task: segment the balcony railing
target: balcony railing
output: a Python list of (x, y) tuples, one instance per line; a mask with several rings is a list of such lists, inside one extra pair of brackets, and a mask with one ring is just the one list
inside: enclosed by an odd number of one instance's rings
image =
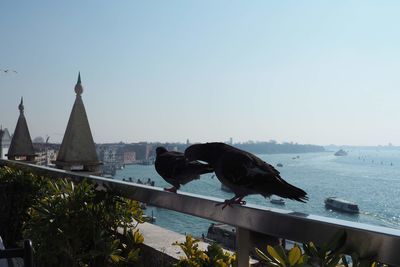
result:
[(338, 230), (345, 230), (347, 234), (345, 248), (358, 252), (361, 257), (372, 257), (376, 260), (391, 265), (400, 265), (400, 230), (389, 228), (335, 219), (308, 214), (248, 204), (244, 206), (238, 206), (223, 209), (214, 205), (224, 200), (217, 198), (181, 192), (174, 194), (155, 187), (104, 178), (99, 176), (87, 175), (14, 161), (0, 160), (0, 166), (8, 166), (27, 170), (39, 174), (55, 178), (68, 177), (78, 181), (86, 178), (100, 185), (105, 185), (117, 190), (122, 196), (146, 203), (150, 205), (183, 213), (235, 226), (237, 230), (237, 248), (239, 267), (248, 266), (249, 251), (253, 248), (252, 237), (262, 234), (283, 238), (299, 242), (307, 242), (312, 241), (318, 244), (327, 243)]

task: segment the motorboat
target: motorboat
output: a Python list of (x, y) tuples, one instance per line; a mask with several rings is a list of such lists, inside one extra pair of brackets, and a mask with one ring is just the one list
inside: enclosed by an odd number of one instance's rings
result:
[(353, 202), (339, 198), (335, 197), (327, 197), (325, 201), (325, 207), (333, 210), (347, 212), (347, 213), (358, 214), (359, 212), (359, 208), (357, 204)]
[(274, 198), (269, 201), (273, 204), (280, 205), (285, 205), (285, 203), (284, 199), (280, 198), (278, 199)]

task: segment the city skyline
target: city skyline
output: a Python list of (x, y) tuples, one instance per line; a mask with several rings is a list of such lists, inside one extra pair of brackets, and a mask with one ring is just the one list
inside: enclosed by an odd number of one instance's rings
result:
[(325, 145), (400, 145), (400, 124), (396, 122), (399, 115), (400, 79), (396, 72), (400, 65), (400, 36), (396, 27), (400, 21), (397, 15), (400, 4), (394, 1), (379, 3), (373, 1), (331, 2), (306, 1), (301, 3), (290, 1), (272, 2), (256, 1), (249, 3), (235, 1), (169, 2), (156, 1), (149, 3), (123, 1), (112, 4), (102, 1), (55, 3), (48, 0), (32, 3), (4, 2), (0, 4), (0, 22), (2, 26), (2, 40), (0, 46), (0, 85), (2, 96), (0, 100), (0, 125), (13, 133), (18, 116), (18, 106), (21, 96), (24, 97), (25, 113), (32, 138), (50, 136), (50, 142), (61, 142), (75, 98), (74, 88), (79, 70), (82, 74), (83, 98), (95, 143), (120, 142), (186, 142), (227, 141), (232, 137), (235, 142), (276, 140), (280, 142)]

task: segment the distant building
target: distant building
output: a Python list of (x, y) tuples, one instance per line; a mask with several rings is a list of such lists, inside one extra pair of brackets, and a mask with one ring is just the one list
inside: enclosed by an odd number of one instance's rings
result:
[(7, 128), (4, 128), (0, 127), (0, 159), (5, 159), (9, 149), (11, 142), (11, 137), (9, 133)]
[(86, 172), (84, 173), (99, 175), (101, 162), (98, 159), (95, 146), (89, 124), (87, 116), (81, 95), (83, 92), (83, 87), (81, 83), (81, 77), (79, 72), (77, 84), (75, 86), (76, 98), (72, 109), (68, 123), (56, 161), (53, 162), (57, 168), (71, 171)]
[(33, 146), (36, 153), (37, 153), (36, 162), (37, 165), (50, 166), (54, 165), (51, 163), (56, 160), (57, 156), (60, 146), (60, 144), (58, 144), (48, 143), (48, 138), (45, 142), (41, 143), (37, 143), (33, 142)]
[(148, 161), (150, 157), (153, 157), (153, 146), (154, 145), (143, 142), (142, 143), (128, 144), (125, 147), (125, 151), (130, 151), (135, 153), (135, 160), (138, 161)]
[(39, 152), (37, 152), (36, 163), (37, 165), (48, 166), (49, 166), (51, 162), (55, 161), (57, 157), (57, 151), (53, 149), (47, 149)]
[(18, 160), (31, 162), (35, 162), (36, 153), (35, 154), (32, 142), (27, 124), (24, 113), (23, 97), (21, 101), (18, 107), (20, 112), (20, 113), (14, 133), (11, 140), (11, 143), (6, 156), (11, 160)]
[(136, 153), (133, 151), (125, 151), (123, 155), (123, 163), (126, 164), (134, 164), (136, 160)]

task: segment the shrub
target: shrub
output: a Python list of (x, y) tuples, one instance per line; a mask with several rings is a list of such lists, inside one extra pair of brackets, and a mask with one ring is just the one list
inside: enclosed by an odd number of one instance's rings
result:
[(367, 258), (360, 258), (357, 253), (351, 253), (351, 265), (349, 263), (348, 256), (345, 255), (344, 250), (344, 246), (346, 239), (346, 233), (343, 231), (339, 231), (329, 242), (320, 246), (315, 246), (313, 242), (303, 244), (303, 250), (296, 243), (293, 248), (287, 251), (281, 246), (267, 246), (267, 252), (265, 253), (257, 248), (255, 250), (261, 261), (268, 266), (275, 267), (289, 267), (312, 266), (317, 266), (330, 267), (341, 266), (346, 267), (350, 266), (356, 267), (385, 266)]
[(0, 174), (0, 235), (5, 243), (6, 247), (16, 247), (18, 241), (22, 240), (22, 228), (25, 222), (29, 220), (30, 216), (29, 217), (28, 209), (38, 201), (43, 196), (43, 188), (45, 184), (45, 180), (43, 178), (28, 172), (7, 167), (0, 167)]
[(198, 248), (198, 244), (199, 240), (193, 238), (189, 235), (187, 235), (185, 241), (180, 243), (176, 242), (172, 245), (180, 246), (184, 253), (186, 257), (182, 257), (179, 262), (174, 266), (179, 267), (223, 267), (236, 266), (237, 264), (235, 255), (231, 255), (227, 252), (224, 252), (222, 248), (215, 243), (207, 247), (207, 251), (202, 251)]
[[(138, 244), (143, 243), (143, 236), (135, 229), (137, 222), (142, 222), (142, 212), (138, 202), (119, 197), (110, 190), (97, 191), (95, 186), (86, 181), (80, 183), (76, 185), (72, 182), (65, 179), (47, 181), (46, 192), (43, 198), (30, 209), (31, 218), (25, 226), (24, 237), (32, 239), (35, 250), (35, 256), (38, 266), (129, 266), (138, 260), (139, 252)], [(121, 229), (122, 235), (117, 231)]]

